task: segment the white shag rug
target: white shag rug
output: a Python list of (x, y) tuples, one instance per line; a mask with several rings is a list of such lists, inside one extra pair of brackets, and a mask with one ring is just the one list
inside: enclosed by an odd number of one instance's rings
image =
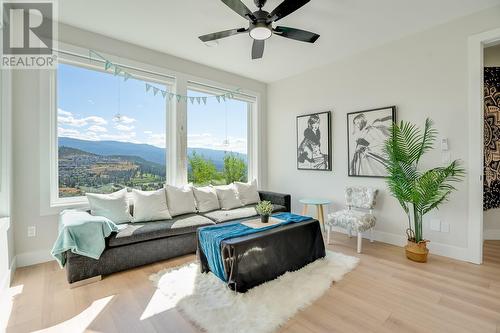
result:
[(227, 333), (263, 333), (272, 332), (294, 315), (298, 311), (306, 307), (321, 296), (330, 287), (332, 282), (341, 280), (343, 276), (357, 266), (359, 259), (339, 253), (327, 251), (327, 256), (312, 263), (297, 271), (288, 272), (274, 280), (265, 283), (251, 289), (243, 294), (232, 291), (219, 279), (211, 273), (205, 274), (200, 272), (199, 264), (194, 263), (172, 269), (163, 270), (149, 277), (165, 297), (199, 327), (209, 332)]

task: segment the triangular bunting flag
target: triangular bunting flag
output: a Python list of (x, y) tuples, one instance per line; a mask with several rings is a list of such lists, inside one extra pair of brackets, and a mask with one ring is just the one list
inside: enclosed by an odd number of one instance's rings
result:
[(220, 102), (220, 96), (216, 95), (218, 96), (215, 96), (217, 100), (217, 102), (221, 103)]
[(159, 91), (159, 88), (155, 87), (153, 87), (153, 94), (156, 96)]
[(168, 95), (169, 100), (171, 100), (172, 99), (174, 95), (170, 93)]
[(114, 74), (115, 76), (119, 74), (121, 72), (121, 68), (120, 67), (115, 65)]
[(146, 89), (146, 92), (150, 92), (148, 91), (150, 90), (152, 86), (150, 84), (146, 83), (145, 85)]
[(125, 72), (124, 75), (124, 81), (126, 81), (132, 76), (130, 74)]
[(105, 65), (105, 69), (106, 71), (110, 68), (112, 64), (108, 61), (106, 59)]
[(224, 102), (226, 101), (226, 95), (223, 95), (221, 96)]
[(162, 90), (161, 92), (164, 99), (166, 96), (167, 92)]
[(181, 98), (181, 96), (180, 95), (176, 95), (177, 102), (180, 102)]
[(203, 102), (205, 106), (207, 102), (207, 97), (201, 97), (201, 98)]
[(194, 97), (189, 97), (191, 104), (193, 104), (195, 99)]
[(201, 98), (200, 97), (196, 97), (196, 100), (199, 105), (200, 103)]

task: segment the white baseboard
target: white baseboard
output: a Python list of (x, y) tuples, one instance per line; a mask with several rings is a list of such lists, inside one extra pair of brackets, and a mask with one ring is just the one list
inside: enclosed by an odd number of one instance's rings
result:
[(16, 255), (16, 259), (17, 267), (23, 267), (38, 264), (55, 260), (51, 255), (50, 250), (39, 250), (41, 251), (36, 251), (18, 254)]
[(483, 233), (483, 236), (484, 240), (500, 240), (500, 229), (485, 229)]
[[(468, 252), (468, 248), (455, 246), (441, 243), (433, 242), (428, 243), (429, 252), (432, 254), (443, 256), (463, 261), (470, 261), (470, 257)], [(405, 236), (397, 234), (390, 233), (374, 230), (374, 240), (385, 243), (401, 247), (405, 245), (407, 241)], [(338, 228), (333, 228), (334, 231), (342, 233), (347, 234), (346, 230)], [(363, 234), (363, 238), (368, 238), (369, 232)]]

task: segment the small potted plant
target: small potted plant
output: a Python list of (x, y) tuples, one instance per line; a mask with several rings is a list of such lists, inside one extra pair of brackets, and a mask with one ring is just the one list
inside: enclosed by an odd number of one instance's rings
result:
[(269, 219), (269, 216), (272, 214), (273, 210), (273, 206), (271, 202), (269, 201), (260, 201), (255, 208), (257, 212), (261, 217), (261, 222), (264, 223), (268, 223)]
[(390, 192), (398, 201), (408, 217), (408, 224), (407, 233), (408, 243), (405, 248), (407, 259), (419, 262), (426, 262), (428, 253), (427, 244), (428, 240), (424, 239), (423, 232), (423, 216), (432, 210), (437, 208), (449, 199), (451, 193), (455, 190), (454, 184), (462, 180), (466, 172), (457, 159), (448, 165), (425, 170), (421, 169), (419, 163), (424, 154), (433, 149), (433, 144), (437, 136), (437, 131), (433, 128), (431, 119), (427, 119), (423, 130), (408, 122), (401, 121), (392, 125), (389, 139), (385, 142), (385, 151), (388, 157), (386, 168), (388, 172), (387, 184)]

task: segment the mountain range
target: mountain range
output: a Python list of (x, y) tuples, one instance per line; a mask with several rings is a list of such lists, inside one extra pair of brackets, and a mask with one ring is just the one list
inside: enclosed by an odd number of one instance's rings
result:
[[(59, 147), (65, 147), (72, 148), (95, 154), (107, 156), (119, 155), (128, 156), (136, 156), (148, 161), (164, 165), (166, 161), (166, 149), (147, 144), (140, 144), (116, 141), (96, 141), (84, 140), (66, 137), (59, 137), (58, 142)], [(211, 160), (219, 171), (223, 168), (223, 162), (226, 152), (221, 150), (208, 149), (204, 148), (188, 148), (188, 156), (190, 156), (194, 153), (201, 155), (206, 159)], [(235, 155), (247, 161), (247, 154), (233, 153)]]

